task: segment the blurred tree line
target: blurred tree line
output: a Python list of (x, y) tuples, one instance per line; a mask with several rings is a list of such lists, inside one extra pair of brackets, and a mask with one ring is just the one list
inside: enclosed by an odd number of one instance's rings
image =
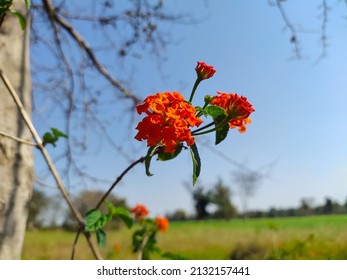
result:
[[(63, 209), (60, 203), (57, 203), (54, 197), (49, 196), (44, 192), (34, 188), (31, 201), (28, 206), (29, 213), (27, 225), (28, 229), (34, 229), (46, 227), (54, 228), (57, 227), (62, 227), (63, 229), (75, 231), (77, 224), (71, 212), (67, 209)], [(84, 214), (91, 209), (93, 209), (104, 195), (103, 191), (82, 191), (73, 199), (76, 206), (80, 212)], [(107, 200), (117, 207), (122, 207), (130, 210), (130, 208), (127, 204), (125, 199), (120, 198), (110, 193)], [(118, 228), (121, 223), (117, 219), (113, 219), (108, 226), (112, 228)], [(107, 212), (107, 207), (103, 205), (99, 208), (103, 212)], [(59, 224), (57, 220), (61, 220)], [(56, 215), (53, 213), (59, 213)]]
[(266, 211), (248, 211), (248, 217), (252, 218), (256, 218), (269, 217), (269, 218), (276, 217), (284, 217), (299, 216), (318, 215), (341, 214), (347, 214), (347, 200), (341, 204), (335, 201), (328, 197), (326, 197), (323, 203), (315, 206), (313, 204), (313, 199), (307, 198), (303, 198), (300, 202), (299, 207), (285, 208), (278, 208), (272, 207)]
[[(324, 203), (315, 206), (312, 198), (302, 198), (298, 207), (286, 208), (278, 208), (272, 207), (265, 211), (253, 210), (246, 213), (239, 212), (237, 208), (232, 202), (233, 194), (230, 188), (222, 180), (218, 180), (212, 188), (203, 187), (203, 186), (194, 187), (193, 190), (189, 190), (195, 210), (193, 214), (188, 213), (182, 209), (178, 209), (173, 212), (166, 215), (171, 221), (196, 220), (219, 219), (228, 220), (242, 218), (262, 218), (285, 217), (317, 215), (340, 214), (347, 214), (347, 200), (341, 204), (326, 196)], [(76, 226), (74, 220), (69, 211), (63, 212), (63, 219), (61, 224), (57, 225), (55, 221), (47, 219), (47, 214), (58, 210), (59, 206), (54, 203), (54, 198), (49, 196), (40, 190), (34, 189), (32, 199), (28, 206), (29, 210), (28, 228), (32, 229), (46, 227), (61, 227), (67, 230), (74, 230)], [(80, 211), (84, 213), (93, 207), (100, 199), (103, 193), (99, 191), (83, 191), (74, 198), (75, 203)], [(118, 207), (130, 208), (124, 198), (120, 198), (111, 194), (108, 200)], [(114, 229), (120, 226), (120, 222), (116, 220), (109, 226)], [(53, 207), (56, 209), (48, 209)]]

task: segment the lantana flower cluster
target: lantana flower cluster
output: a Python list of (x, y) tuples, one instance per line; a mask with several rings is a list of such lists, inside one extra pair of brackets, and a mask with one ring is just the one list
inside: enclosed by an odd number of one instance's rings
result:
[[(193, 106), (192, 103), (196, 90), (202, 81), (213, 77), (216, 72), (213, 66), (208, 65), (203, 62), (198, 62), (195, 69), (197, 76), (188, 101), (178, 92), (167, 92), (150, 95), (145, 99), (143, 103), (136, 106), (138, 114), (147, 114), (138, 124), (136, 128), (138, 132), (134, 138), (140, 141), (146, 140), (149, 148), (146, 160), (146, 171), (147, 175), (151, 175), (148, 169), (150, 161), (154, 154), (158, 154), (158, 158), (162, 160), (167, 160), (176, 157), (181, 151), (184, 143), (190, 148), (193, 164), (193, 184), (199, 175), (201, 162), (195, 142), (195, 136), (216, 132), (216, 144), (218, 144), (226, 138), (229, 128), (237, 128), (242, 133), (246, 132), (246, 125), (251, 123), (250, 114), (255, 111), (252, 105), (247, 98), (236, 93), (225, 93), (218, 90), (216, 96), (207, 95), (204, 99), (205, 103), (203, 107)], [(203, 123), (202, 116), (211, 117), (213, 121), (205, 125), (199, 126)], [(163, 153), (172, 154), (172, 156), (162, 156)], [(193, 127), (199, 127), (194, 130)]]
[(131, 209), (131, 210), (136, 220), (139, 227), (138, 229), (134, 231), (132, 239), (133, 241), (132, 248), (133, 246), (133, 252), (138, 254), (138, 259), (149, 259), (150, 255), (154, 252), (159, 253), (160, 249), (157, 245), (157, 234), (160, 232), (166, 232), (169, 225), (169, 221), (166, 217), (158, 216), (154, 219), (148, 217), (149, 213), (147, 207), (141, 204), (138, 204)]
[(229, 94), (221, 92), (217, 92), (218, 96), (214, 97), (210, 104), (212, 105), (216, 105), (222, 108), (227, 112), (227, 116), (230, 118), (229, 123), (229, 127), (232, 128), (238, 127), (239, 132), (243, 133), (246, 132), (246, 124), (250, 124), (251, 122), (250, 118), (248, 118), (251, 113), (255, 111), (252, 106), (247, 100), (247, 98), (243, 96), (239, 96), (238, 94), (234, 93)]
[(141, 204), (138, 204), (131, 209), (131, 213), (134, 215), (135, 219), (140, 220), (144, 219), (145, 218), (149, 215), (149, 211), (146, 206)]
[(133, 214), (135, 219), (140, 222), (149, 222), (154, 224), (157, 230), (161, 231), (166, 232), (169, 225), (169, 221), (166, 217), (158, 216), (154, 219), (154, 221), (151, 219), (147, 219), (149, 214), (149, 211), (146, 206), (141, 204), (137, 204), (132, 208), (130, 212)]
[(136, 109), (139, 114), (144, 113), (148, 115), (137, 125), (136, 129), (139, 131), (135, 137), (138, 141), (147, 140), (147, 146), (154, 146), (161, 144), (164, 148), (164, 153), (174, 153), (178, 143), (185, 142), (189, 146), (194, 143), (194, 138), (192, 137), (190, 127), (199, 126), (202, 122), (201, 118), (196, 117), (196, 109), (185, 101), (184, 97), (179, 92), (166, 92), (148, 96), (145, 100), (143, 104), (137, 106)]

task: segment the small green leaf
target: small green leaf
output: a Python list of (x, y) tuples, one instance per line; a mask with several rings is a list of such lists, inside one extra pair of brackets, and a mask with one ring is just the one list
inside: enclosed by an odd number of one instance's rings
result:
[(216, 118), (222, 115), (226, 116), (226, 111), (222, 108), (219, 106), (211, 105), (206, 108), (205, 107), (205, 112), (213, 118)]
[(105, 247), (106, 245), (106, 234), (103, 230), (99, 229), (96, 232), (97, 241), (99, 246), (101, 247)]
[(107, 206), (109, 210), (108, 215), (111, 216), (120, 218), (126, 225), (129, 229), (130, 228), (133, 226), (134, 221), (131, 213), (126, 209), (122, 207), (117, 207), (107, 200), (104, 201), (104, 202), (106, 206)]
[(120, 218), (125, 223), (128, 228), (131, 228), (133, 225), (134, 221), (130, 212), (127, 210), (123, 208), (119, 207), (115, 207), (113, 210), (113, 216), (116, 216)]
[(170, 153), (160, 152), (158, 155), (158, 160), (165, 161), (170, 160), (178, 156), (182, 150), (183, 146), (182, 142), (181, 144), (180, 142), (177, 146), (177, 147), (174, 153)]
[(85, 220), (85, 230), (92, 232), (92, 231), (96, 231), (102, 228), (103, 227), (111, 220), (112, 216), (108, 215), (103, 215), (99, 209), (94, 209), (86, 213)]
[[(223, 141), (227, 136), (229, 129), (229, 125), (227, 121), (223, 126), (216, 130), (216, 132), (215, 145), (216, 145)], [(214, 121), (216, 126), (225, 121), (225, 115), (221, 115), (215, 118), (214, 117)]]
[(43, 136), (43, 141), (42, 143), (44, 146), (48, 144), (52, 144), (55, 148), (56, 147), (56, 143), (59, 139), (59, 137), (69, 138), (68, 137), (68, 136), (62, 132), (55, 128), (51, 128), (52, 133), (48, 132), (46, 132)]
[(192, 158), (193, 166), (193, 184), (194, 186), (196, 182), (199, 175), (200, 175), (201, 167), (201, 162), (199, 154), (197, 148), (196, 144), (194, 142), (194, 144), (190, 146), (190, 150)]
[(91, 231), (93, 231), (93, 229), (98, 220), (102, 217), (102, 214), (100, 210), (96, 209), (92, 209), (86, 213), (85, 220), (85, 226), (86, 230)]
[(51, 134), (52, 133), (47, 132), (43, 135), (43, 143), (42, 143), (44, 146), (48, 144), (52, 144), (55, 148), (56, 146), (55, 142), (58, 140)]
[(140, 228), (142, 229), (136, 230), (133, 234), (132, 239), (133, 243), (132, 241), (133, 252), (139, 252), (137, 251), (141, 248), (142, 242), (144, 238), (145, 232), (146, 234), (146, 229), (144, 228)]
[(24, 29), (25, 31), (26, 25), (26, 20), (24, 16), (20, 13), (13, 10), (10, 10), (10, 13), (14, 15), (18, 18), (20, 25), (23, 31)]
[(149, 260), (152, 253), (156, 253), (160, 254), (161, 252), (160, 248), (157, 246), (156, 245), (157, 241), (156, 237), (156, 233), (154, 232), (150, 234), (148, 240), (147, 238), (147, 242), (145, 245), (143, 249), (142, 258), (142, 260)]
[(68, 136), (62, 132), (55, 128), (51, 128), (53, 135), (58, 138), (61, 137), (68, 138)]
[(157, 150), (157, 146), (153, 147), (150, 147), (148, 150), (145, 160), (145, 166), (146, 174), (147, 176), (151, 176), (154, 174), (151, 174), (149, 170), (150, 166), (150, 163), (152, 158), (156, 152)]

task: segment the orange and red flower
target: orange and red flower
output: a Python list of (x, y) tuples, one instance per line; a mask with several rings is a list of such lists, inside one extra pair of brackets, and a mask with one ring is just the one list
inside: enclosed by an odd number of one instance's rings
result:
[(246, 124), (252, 123), (249, 117), (251, 113), (255, 111), (251, 104), (247, 100), (247, 98), (243, 96), (239, 96), (238, 94), (234, 93), (229, 94), (221, 92), (216, 92), (220, 95), (215, 97), (210, 104), (219, 106), (226, 110), (227, 116), (231, 117), (229, 123), (229, 127), (232, 128), (238, 127), (239, 132), (243, 133), (246, 132)]
[(197, 62), (197, 65), (195, 69), (199, 80), (202, 80), (210, 78), (214, 75), (216, 71), (213, 66), (210, 66), (203, 62)]
[(155, 221), (155, 225), (156, 225), (158, 230), (163, 232), (167, 231), (167, 229), (169, 225), (169, 220), (167, 218), (158, 216), (159, 217), (156, 217)]
[(145, 216), (148, 216), (149, 212), (146, 206), (145, 206), (141, 204), (137, 204), (136, 206), (131, 209), (131, 214), (132, 212), (137, 220), (141, 220), (147, 217)]
[(183, 96), (177, 92), (165, 92), (148, 96), (144, 101), (144, 103), (136, 106), (138, 114), (146, 113), (148, 115), (141, 121), (140, 121), (136, 128), (138, 132), (134, 138), (140, 141), (147, 140), (147, 146), (155, 146), (159, 144), (164, 146), (164, 152), (169, 153), (175, 153), (178, 143), (182, 142), (186, 142), (188, 146), (194, 144), (194, 138), (192, 137), (190, 127), (198, 126), (202, 123), (201, 119), (196, 117), (196, 111), (194, 107), (186, 102)]
[(115, 243), (113, 247), (114, 252), (118, 253), (119, 252), (122, 250), (122, 247), (120, 243)]

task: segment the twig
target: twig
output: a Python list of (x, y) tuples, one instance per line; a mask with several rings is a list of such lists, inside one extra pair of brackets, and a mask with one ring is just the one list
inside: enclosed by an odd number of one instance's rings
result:
[(139, 103), (140, 99), (127, 90), (122, 86), (120, 82), (113, 78), (103, 65), (99, 61), (96, 57), (93, 51), (89, 46), (82, 36), (75, 30), (71, 24), (58, 15), (55, 8), (50, 0), (43, 0), (44, 6), (49, 15), (65, 30), (68, 32), (68, 33), (78, 44), (85, 52), (99, 73), (103, 76), (115, 87), (126, 97), (132, 99), (135, 104)]
[(110, 187), (109, 189), (100, 200), (99, 202), (95, 208), (98, 209), (107, 197), (111, 192), (113, 189), (131, 169), (137, 165), (137, 164), (142, 163), (145, 161), (146, 157), (142, 156), (137, 160), (132, 163), (119, 175), (115, 181)]
[(276, 4), (281, 14), (282, 18), (286, 25), (289, 30), (290, 30), (291, 34), (290, 42), (294, 45), (294, 50), (295, 54), (298, 59), (301, 59), (302, 57), (300, 49), (299, 42), (297, 36), (297, 31), (296, 29), (290, 21), (282, 5), (282, 1), (280, 0), (276, 0)]
[[(39, 149), (45, 160), (55, 180), (57, 185), (61, 192), (64, 198), (68, 204), (80, 227), (84, 227), (84, 220), (82, 216), (72, 202), (68, 194), (65, 189), (63, 182), (56, 168), (47, 151), (43, 145), (42, 141), (30, 119), (22, 103), (15, 90), (6, 76), (0, 68), (0, 76), (18, 108), (19, 111), (25, 123), (29, 129), (31, 133), (37, 144), (37, 148)], [(84, 232), (85, 235), (91, 249), (96, 259), (102, 259), (102, 258), (97, 248), (90, 240), (90, 235), (86, 232)]]
[(322, 59), (326, 57), (328, 45), (327, 38), (327, 32), (326, 32), (328, 21), (328, 12), (329, 8), (327, 5), (327, 4), (326, 0), (322, 0), (321, 9), (323, 10), (322, 15), (321, 35), (320, 37), (321, 43), (321, 52), (317, 60), (317, 63)]
[(25, 110), (25, 109), (15, 90), (8, 79), (5, 75), (1, 69), (0, 71), (0, 75), (4, 83), (14, 100), (21, 114), (23, 119), (30, 131), (37, 144), (38, 149), (40, 150), (58, 186), (71, 209), (78, 222), (83, 223), (83, 218), (77, 209), (75, 208), (66, 191), (63, 183), (47, 151), (43, 145), (42, 141)]
[[(104, 201), (114, 188), (130, 170), (138, 164), (141, 163), (143, 163), (146, 157), (140, 157), (140, 158), (132, 163), (121, 173), (110, 187), (109, 189), (103, 196), (100, 200), (95, 208), (96, 209), (97, 209), (101, 206)], [(72, 252), (71, 259), (74, 259), (75, 249), (80, 234), (84, 229), (84, 227), (79, 227), (77, 232), (73, 246)], [(87, 232), (85, 232), (85, 234), (90, 234)]]
[(77, 232), (76, 236), (74, 240), (72, 251), (71, 256), (71, 260), (74, 260), (75, 255), (75, 251), (78, 241), (80, 234), (80, 233), (83, 231), (79, 228)]
[(36, 147), (38, 146), (36, 144), (26, 140), (10, 135), (4, 132), (0, 131), (0, 135), (11, 139), (18, 142), (28, 145)]

